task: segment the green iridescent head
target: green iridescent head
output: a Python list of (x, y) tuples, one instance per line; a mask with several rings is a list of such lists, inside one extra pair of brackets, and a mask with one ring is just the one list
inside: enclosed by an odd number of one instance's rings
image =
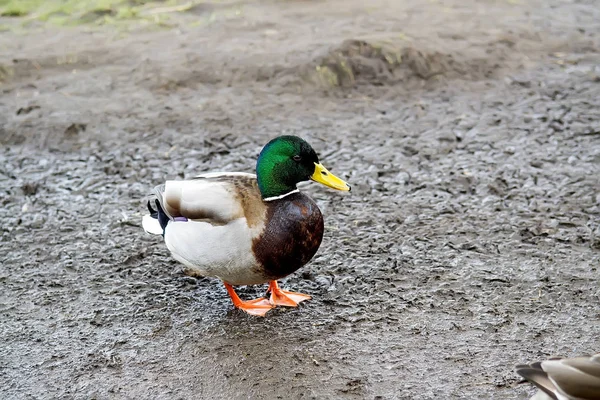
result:
[(257, 162), (256, 169), (259, 188), (264, 199), (282, 196), (297, 189), (297, 183), (311, 179), (335, 189), (349, 191), (350, 187), (343, 181), (327, 171), (319, 162), (318, 156), (312, 147), (304, 140), (296, 136), (287, 135), (275, 138), (265, 145), (260, 154)]

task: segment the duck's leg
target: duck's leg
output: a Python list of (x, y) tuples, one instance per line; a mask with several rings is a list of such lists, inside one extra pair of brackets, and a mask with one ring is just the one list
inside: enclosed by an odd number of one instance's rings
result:
[(274, 305), (287, 306), (291, 307), (295, 307), (301, 302), (305, 300), (311, 299), (311, 296), (304, 294), (287, 291), (280, 289), (275, 279), (269, 283), (268, 293), (269, 292), (271, 293), (270, 298), (270, 303)]
[(267, 299), (263, 298), (247, 301), (242, 301), (237, 294), (233, 288), (230, 284), (223, 282), (233, 303), (235, 307), (240, 309), (244, 311), (249, 314), (257, 316), (264, 316), (270, 310), (275, 307)]

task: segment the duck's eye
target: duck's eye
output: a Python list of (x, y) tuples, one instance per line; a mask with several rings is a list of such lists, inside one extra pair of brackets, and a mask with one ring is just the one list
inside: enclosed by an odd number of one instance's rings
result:
[(294, 155), (292, 158), (294, 161), (299, 162), (303, 159), (302, 158), (300, 155)]

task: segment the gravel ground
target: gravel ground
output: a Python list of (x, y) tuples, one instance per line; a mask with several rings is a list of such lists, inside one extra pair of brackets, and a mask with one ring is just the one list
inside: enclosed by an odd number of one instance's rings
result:
[[(520, 382), (513, 365), (559, 354), (569, 356), (600, 351), (600, 66), (600, 8), (595, 1), (375, 1), (366, 6), (354, 0), (220, 3), (190, 10), (169, 29), (116, 32), (108, 28), (35, 29), (27, 33), (4, 32), (0, 38), (0, 235), (0, 388), (4, 398), (269, 399), (280, 398), (331, 399), (524, 399), (534, 391)], [(146, 195), (161, 181), (216, 170), (251, 172), (262, 145), (278, 134), (297, 134), (312, 143), (327, 168), (353, 185), (350, 195), (315, 185), (302, 185), (326, 214), (324, 243), (311, 263), (285, 281), (283, 286), (314, 296), (297, 309), (278, 308), (262, 319), (234, 310), (220, 281), (187, 277), (157, 237), (144, 234), (140, 224)], [(261, 294), (266, 286), (240, 288), (239, 293), (248, 298)]]

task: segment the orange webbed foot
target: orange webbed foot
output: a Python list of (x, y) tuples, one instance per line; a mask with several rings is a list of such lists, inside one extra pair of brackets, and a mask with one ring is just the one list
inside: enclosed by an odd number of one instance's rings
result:
[(293, 292), (287, 291), (280, 289), (276, 280), (270, 282), (268, 290), (271, 293), (270, 298), (270, 303), (275, 306), (279, 305), (280, 306), (295, 307), (302, 301), (311, 299), (311, 296), (304, 294)]
[(266, 313), (275, 307), (274, 305), (269, 302), (266, 298), (260, 298), (252, 300), (246, 301), (242, 301), (234, 290), (232, 286), (228, 283), (224, 283), (225, 286), (230, 296), (235, 307), (251, 315), (259, 316), (264, 317)]

